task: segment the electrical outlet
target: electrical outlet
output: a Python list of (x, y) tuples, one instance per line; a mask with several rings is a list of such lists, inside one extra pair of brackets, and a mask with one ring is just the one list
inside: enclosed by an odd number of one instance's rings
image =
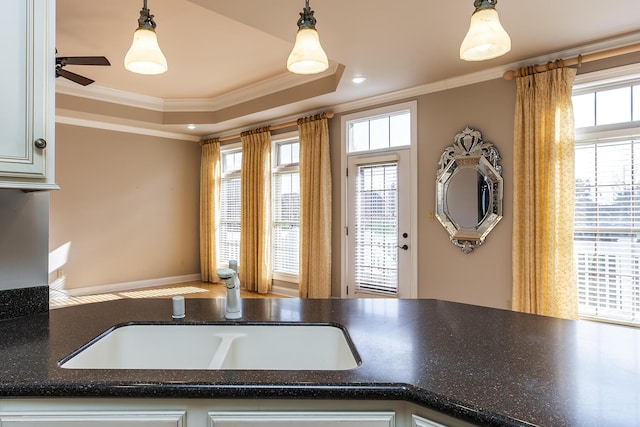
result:
[(434, 220), (434, 211), (429, 211), (427, 216), (427, 220), (430, 222), (433, 222)]
[(59, 278), (63, 278), (64, 276), (64, 270), (62, 268), (58, 268), (60, 269), (57, 269), (57, 276), (58, 280)]

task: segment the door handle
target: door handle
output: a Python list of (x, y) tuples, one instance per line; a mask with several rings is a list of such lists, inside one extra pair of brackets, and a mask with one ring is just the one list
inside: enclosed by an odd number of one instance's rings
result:
[(407, 244), (405, 244), (401, 246), (396, 246), (399, 248), (403, 250), (408, 250), (408, 248), (409, 248)]

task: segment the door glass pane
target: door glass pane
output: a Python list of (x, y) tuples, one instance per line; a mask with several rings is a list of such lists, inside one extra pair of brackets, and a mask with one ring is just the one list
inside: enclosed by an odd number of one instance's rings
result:
[(355, 285), (357, 289), (362, 291), (395, 295), (398, 291), (398, 225), (397, 221), (398, 205), (397, 180), (397, 162), (357, 166), (355, 204), (355, 263), (354, 267)]
[(350, 124), (350, 132), (351, 134), (349, 140), (350, 146), (348, 151), (353, 152), (364, 151), (369, 150), (369, 121), (362, 121), (360, 122), (354, 122)]
[(389, 146), (389, 117), (382, 117), (370, 121), (370, 149), (373, 150), (388, 148)]
[(402, 114), (394, 115), (390, 117), (390, 147), (410, 146), (411, 142), (411, 120), (410, 113), (407, 112)]

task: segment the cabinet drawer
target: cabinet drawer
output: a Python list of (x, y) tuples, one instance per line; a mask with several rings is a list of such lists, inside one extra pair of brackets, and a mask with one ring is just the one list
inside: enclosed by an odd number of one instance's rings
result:
[(272, 426), (287, 427), (322, 427), (329, 426), (352, 427), (395, 427), (395, 412), (372, 412), (368, 411), (358, 412), (347, 411), (311, 412), (307, 411), (297, 412), (265, 412), (209, 412), (210, 425), (214, 427), (268, 427)]
[(179, 411), (64, 411), (62, 412), (24, 412), (0, 413), (0, 426), (5, 427), (123, 427), (129, 426), (136, 427), (185, 427), (185, 411)]

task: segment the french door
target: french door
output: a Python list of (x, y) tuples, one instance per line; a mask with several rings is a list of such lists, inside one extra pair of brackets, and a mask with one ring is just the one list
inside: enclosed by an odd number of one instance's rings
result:
[(400, 149), (375, 156), (355, 155), (348, 156), (347, 185), (347, 224), (346, 228), (347, 270), (346, 297), (410, 297), (412, 274), (411, 259), (412, 243), (410, 189), (411, 184), (410, 149)]

